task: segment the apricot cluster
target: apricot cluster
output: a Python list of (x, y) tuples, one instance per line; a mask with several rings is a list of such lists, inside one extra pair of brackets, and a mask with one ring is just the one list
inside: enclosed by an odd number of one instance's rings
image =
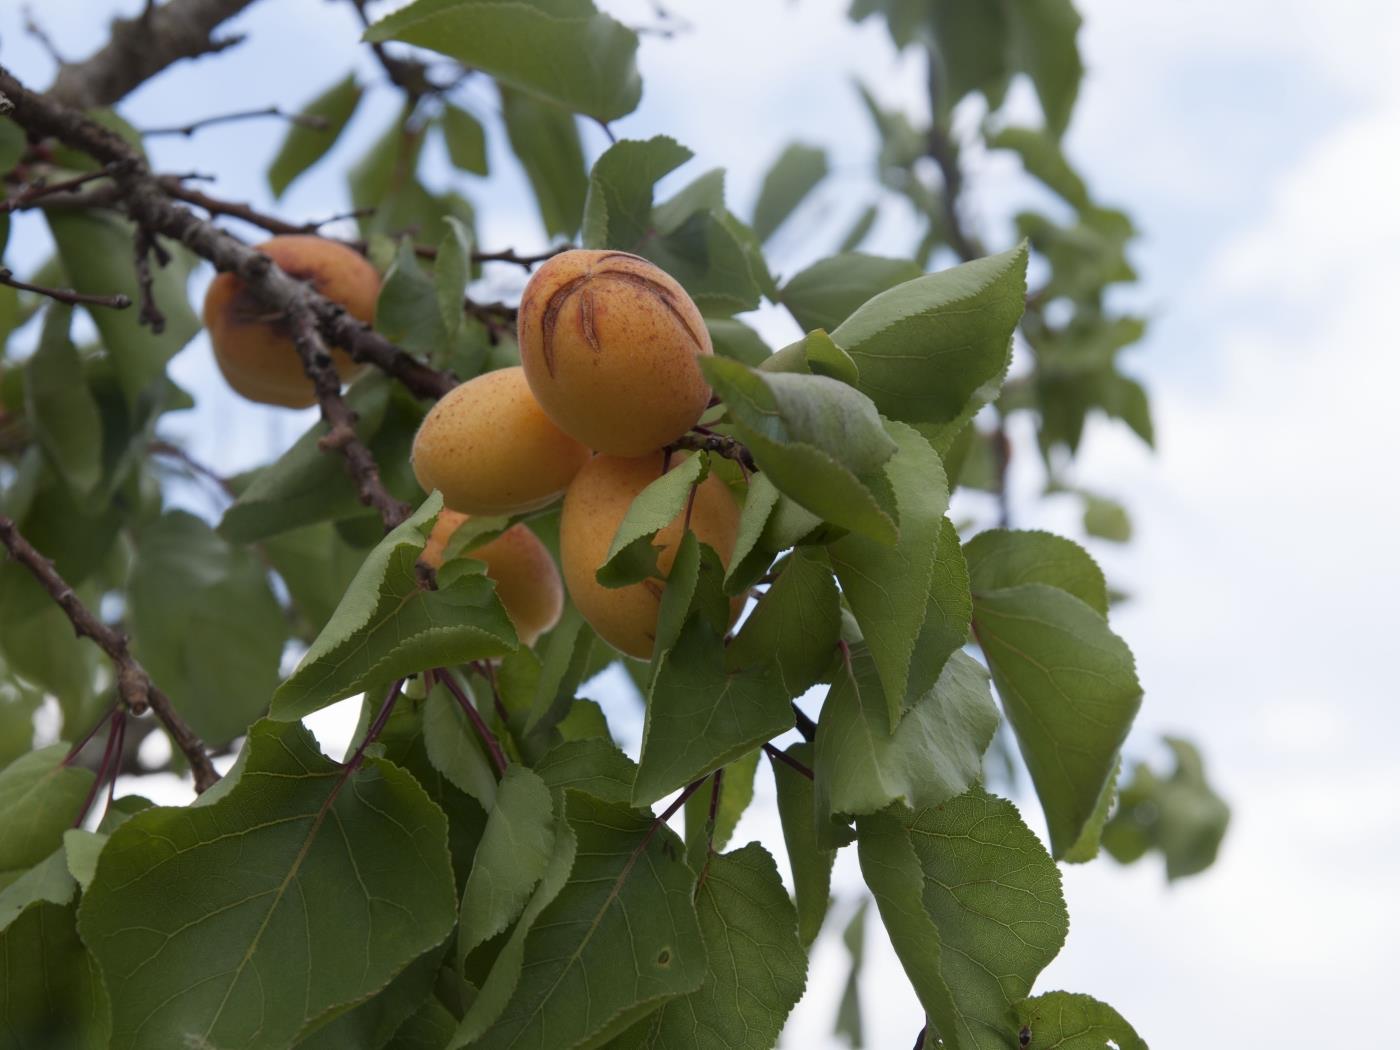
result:
[[(413, 470), (425, 491), (440, 490), (446, 506), (423, 557), (440, 559), (449, 536), (469, 514), (513, 515), (538, 510), (564, 494), (559, 543), (564, 583), (575, 606), (603, 639), (629, 656), (650, 657), (663, 588), (683, 532), (681, 514), (653, 538), (660, 577), (617, 589), (600, 586), (595, 575), (632, 500), (663, 472), (663, 448), (696, 424), (712, 396), (697, 360), (713, 351), (700, 311), (678, 283), (648, 261), (622, 252), (573, 250), (557, 255), (538, 269), (525, 288), (519, 312), (520, 367), (485, 373), (452, 390), (426, 416), (413, 443)], [(563, 602), (559, 574), (537, 537), (519, 523), (491, 543), (468, 553), (483, 560), (522, 639), (528, 643), (554, 624)], [(739, 511), (727, 487), (713, 475), (697, 488), (689, 526), (727, 562), (735, 544)]]

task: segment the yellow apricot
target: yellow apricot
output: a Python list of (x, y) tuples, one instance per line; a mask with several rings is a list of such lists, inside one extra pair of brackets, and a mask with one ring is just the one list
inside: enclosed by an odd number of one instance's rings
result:
[[(562, 614), (564, 592), (558, 568), (545, 546), (527, 526), (518, 522), (489, 542), (464, 555), (485, 562), (487, 576), (495, 582), (496, 592), (522, 643), (531, 646), (540, 635), (554, 627)], [(444, 509), (439, 515), (420, 558), (434, 569), (441, 567), (446, 546), (453, 533), (469, 519), (467, 515)]]
[[(637, 459), (597, 455), (579, 473), (566, 493), (560, 525), (560, 546), (564, 580), (574, 604), (601, 637), (626, 654), (645, 659), (651, 656), (664, 582), (654, 578), (620, 588), (607, 588), (597, 582), (595, 573), (607, 554), (616, 531), (634, 498), (661, 474), (663, 455), (658, 452)], [(698, 486), (689, 524), (700, 541), (714, 548), (727, 568), (736, 540), (740, 510), (726, 485), (713, 473)], [(652, 538), (658, 550), (657, 565), (663, 578), (668, 575), (683, 535), (684, 511)], [(736, 616), (740, 605), (732, 606)]]
[(589, 457), (588, 449), (560, 430), (543, 411), (532, 394), (520, 366), (484, 373), (454, 388), (431, 409), (420, 426), (412, 446), (412, 467), (424, 491), (441, 490), (447, 508), (469, 514), (513, 514), (540, 508), (557, 499)]
[[(267, 318), (267, 310), (251, 296), (241, 279), (225, 272), (215, 277), (206, 294), (203, 314), (217, 364), (232, 389), (251, 401), (300, 409), (315, 403), (315, 393), (286, 325)], [(354, 318), (372, 323), (380, 286), (379, 273), (362, 255), (345, 245), (315, 235), (276, 236), (256, 247), (291, 276), (308, 281), (321, 295), (343, 305)], [(333, 363), (342, 381), (348, 381), (361, 368), (342, 349), (332, 348)]]
[(712, 393), (699, 368), (698, 357), (712, 354), (711, 340), (701, 314), (682, 286), (661, 269), (640, 257), (617, 251), (574, 250), (558, 254), (538, 268), (525, 287), (519, 312), (518, 331), (521, 360), (532, 390), (544, 409), (559, 427), (596, 451), (619, 456), (642, 456), (680, 437), (698, 421)]

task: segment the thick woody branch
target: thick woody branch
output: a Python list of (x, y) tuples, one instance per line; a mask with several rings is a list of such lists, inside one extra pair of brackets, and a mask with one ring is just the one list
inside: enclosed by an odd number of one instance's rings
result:
[(72, 290), (52, 288), (29, 283), (16, 279), (8, 268), (0, 267), (0, 283), (22, 291), (28, 291), (70, 305), (101, 306), (116, 309), (125, 309), (132, 305), (131, 299), (124, 294), (102, 295), (83, 293)]
[(118, 693), (128, 710), (136, 716), (152, 710), (187, 760), (193, 773), (196, 791), (201, 793), (220, 779), (203, 743), (175, 709), (170, 700), (152, 681), (149, 675), (130, 652), (124, 635), (103, 623), (85, 606), (51, 563), (26, 540), (11, 519), (0, 515), (0, 540), (13, 558), (26, 568), (65, 613), (79, 636), (89, 638), (104, 651), (115, 667)]
[(109, 106), (119, 101), (141, 84), (178, 61), (221, 51), (243, 39), (237, 35), (214, 40), (212, 34), (222, 22), (245, 10), (254, 0), (170, 0), (162, 5), (148, 4), (134, 18), (113, 20), (109, 42), (97, 52), (83, 61), (62, 65), (48, 95), (61, 104), (81, 109)]
[(319, 295), (309, 284), (293, 279), (258, 252), (171, 199), (161, 179), (150, 171), (141, 155), (119, 137), (78, 112), (28, 90), (5, 69), (0, 66), (0, 94), (8, 98), (14, 120), (32, 134), (54, 137), (112, 167), (117, 199), (128, 216), (147, 231), (181, 243), (222, 271), (236, 274), (269, 314), (294, 317), (299, 311), (311, 311), (324, 338), (349, 353), (355, 360), (374, 365), (400, 381), (414, 396), (437, 399), (457, 384), (454, 377), (425, 365), (346, 312), (342, 306)]

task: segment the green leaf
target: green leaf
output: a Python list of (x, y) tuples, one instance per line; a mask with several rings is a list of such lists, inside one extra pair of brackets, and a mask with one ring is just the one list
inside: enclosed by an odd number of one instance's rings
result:
[(524, 730), (526, 734), (543, 735), (567, 717), (576, 707), (575, 695), (579, 685), (588, 672), (595, 634), (572, 603), (567, 605), (558, 623), (537, 646), (541, 663), (539, 676), (536, 681)]
[(1017, 1036), (1029, 1029), (1032, 1045), (1060, 1050), (1100, 1050), (1109, 1044), (1121, 1050), (1147, 1050), (1147, 1045), (1127, 1022), (1111, 1007), (1087, 995), (1055, 991), (1024, 1000), (1016, 1006)]
[(863, 875), (874, 895), (893, 945), (931, 1022), (949, 1050), (1012, 1047), (1017, 1005), (1064, 942), (1069, 925), (1057, 867), (1011, 803), (976, 789), (938, 806), (911, 811), (896, 807), (858, 820), (859, 858)]
[[(95, 875), (96, 864), (109, 836), (104, 832), (93, 832), (78, 828), (67, 830), (64, 836), (64, 854), (67, 867), (72, 876), (85, 891)], [(123, 819), (126, 814), (119, 814)]]
[(552, 237), (573, 237), (582, 222), (588, 182), (576, 121), (569, 111), (507, 88), (503, 83), (500, 88), (502, 114), (510, 143), (532, 186), (546, 231)]
[[(394, 260), (385, 275), (376, 304), (375, 329), (409, 352), (427, 355), (441, 351), (449, 338), (449, 330), (443, 310), (441, 288), (419, 262), (412, 241), (405, 238), (399, 242)], [(463, 314), (462, 301), (459, 297), (455, 303), (458, 325)], [(444, 242), (452, 242), (453, 236), (450, 231)], [(465, 288), (464, 283), (458, 290), (459, 296)]]
[(727, 594), (736, 595), (747, 590), (767, 569), (777, 552), (762, 542), (766, 528), (782, 496), (767, 475), (760, 473), (750, 478), (740, 515), (735, 546), (725, 577), (725, 590)]
[(1084, 70), (1077, 43), (1077, 35), (1082, 22), (1072, 0), (1024, 0), (1010, 6), (1011, 47), (1018, 66), (1029, 74), (1035, 86), (1048, 130), (1057, 138), (1063, 134), (1068, 125), (1078, 93)]
[(688, 457), (653, 481), (635, 497), (618, 527), (603, 562), (596, 571), (597, 582), (607, 587), (621, 587), (661, 575), (657, 565), (658, 548), (652, 543), (652, 537), (672, 523), (684, 510), (692, 488), (704, 481), (710, 471), (708, 454), (700, 453)]
[(434, 50), (541, 99), (606, 122), (630, 113), (640, 100), (641, 84), (635, 65), (637, 34), (607, 15), (598, 13), (591, 0), (418, 0), (373, 24), (363, 36), (369, 42), (397, 40)]
[(637, 805), (649, 803), (746, 753), (794, 725), (788, 696), (772, 663), (742, 672), (726, 672), (723, 639), (704, 616), (696, 616), (687, 623), (675, 645), (663, 654), (657, 664), (647, 708), (640, 763), (632, 798)]
[(850, 252), (823, 259), (794, 275), (781, 289), (781, 300), (804, 330), (818, 329), (835, 330), (864, 304), (875, 296), (901, 284), (925, 276), (922, 268), (910, 260)]
[(1102, 571), (1086, 551), (1069, 539), (1044, 531), (992, 529), (980, 533), (967, 543), (964, 548), (973, 593), (983, 593), (1033, 583), (1044, 584), (1068, 592), (1106, 618), (1108, 611), (1107, 589)]
[[(118, 310), (95, 306), (88, 311), (116, 368), (127, 401), (134, 404), (140, 394), (165, 374), (166, 363), (202, 327), (189, 304), (185, 287), (194, 259), (179, 246), (165, 242), (173, 258), (164, 268), (151, 261), (152, 293), (167, 323), (159, 335), (140, 323), (138, 307)], [(130, 223), (107, 212), (73, 209), (47, 209), (44, 213), (66, 272), (76, 291), (101, 295), (126, 294), (134, 304), (141, 301), (141, 292), (132, 262), (133, 228)]]
[(823, 149), (793, 142), (785, 148), (765, 174), (754, 209), (752, 225), (754, 232), (765, 243), (828, 173), (829, 167), (826, 153)]
[(1130, 542), (1132, 535), (1132, 525), (1126, 509), (1118, 502), (1085, 493), (1083, 523), (1087, 534), (1118, 543)]
[(879, 217), (879, 206), (871, 203), (860, 215), (842, 240), (838, 248), (838, 253), (847, 253), (854, 252), (870, 233)]
[(1164, 856), (1169, 881), (1203, 872), (1214, 863), (1230, 821), (1230, 807), (1207, 782), (1200, 753), (1194, 745), (1178, 737), (1164, 738), (1173, 753), (1177, 767), (1167, 776), (1160, 776), (1146, 763), (1137, 764), (1130, 782), (1122, 788), (1115, 813), (1102, 832), (1103, 847), (1120, 863), (1132, 863), (1155, 846)]
[(1083, 180), (1067, 161), (1057, 140), (1043, 131), (1024, 127), (1007, 127), (987, 137), (988, 148), (1011, 150), (1019, 156), (1027, 172), (1038, 179), (1076, 208), (1081, 209), (1089, 207), (1090, 201), (1087, 188)]
[[(793, 877), (796, 908), (801, 942), (809, 948), (816, 938), (828, 910), (835, 851), (818, 846), (815, 824), (816, 811), (812, 779), (778, 759), (771, 763), (775, 782), (779, 815)], [(808, 743), (799, 743), (786, 748), (786, 754), (811, 769), (814, 761), (814, 747)]]
[(378, 1050), (394, 1037), (398, 1029), (419, 1009), (432, 993), (445, 952), (445, 944), (425, 953), (405, 967), (382, 991), (350, 1010), (319, 1026), (309, 1036), (295, 1043), (295, 1050)]
[(768, 1050), (775, 1045), (788, 1014), (801, 996), (806, 982), (807, 959), (796, 933), (796, 917), (771, 856), (756, 842), (741, 849), (709, 858), (695, 901), (708, 961), (704, 982), (698, 990), (669, 1002), (618, 1041), (618, 1047), (652, 1050), (691, 1050), (702, 1045), (737, 1050)]
[(597, 159), (590, 173), (583, 222), (583, 244), (585, 248), (634, 250), (651, 228), (654, 186), (663, 177), (693, 157), (693, 152), (667, 136), (656, 136), (644, 141), (624, 140), (614, 144)]
[(213, 805), (189, 808), (154, 808), (139, 812), (112, 834), (81, 907), (80, 928), (103, 970), (113, 1003), (113, 1048), (180, 1045), (191, 1038), (228, 1048), (287, 1045), (314, 1023), (374, 994), (407, 964), (445, 939), (454, 924), (455, 896), (445, 818), (410, 775), (384, 760), (369, 758), (357, 771), (321, 756), (305, 728), (263, 721), (249, 733), (247, 764), (233, 790)]
[(77, 766), (63, 765), (69, 747), (61, 741), (21, 756), (0, 772), (0, 812), (6, 816), (0, 824), (0, 872), (23, 870), (39, 863), (61, 847), (64, 832), (73, 825), (94, 777), (93, 771)]
[(743, 322), (730, 318), (706, 318), (705, 322), (716, 354), (738, 360), (751, 367), (759, 367), (771, 354), (771, 350), (758, 333)]
[(0, 935), (0, 1028), (9, 1046), (47, 1050), (107, 1050), (110, 1011), (101, 973), (76, 932), (73, 907), (42, 903), (29, 908)]
[(430, 998), (419, 1010), (405, 1021), (395, 1033), (385, 1050), (445, 1050), (456, 1028), (457, 1018), (436, 998)]
[(724, 204), (724, 171), (717, 169), (703, 174), (653, 210), (649, 236), (636, 246), (637, 252), (662, 268), (682, 284), (705, 316), (724, 316), (756, 308), (763, 296), (776, 297), (776, 290), (755, 234), (728, 211)]
[(862, 897), (843, 932), (842, 938), (850, 959), (850, 968), (838, 1006), (833, 1033), (844, 1036), (849, 1045), (858, 1048), (864, 1046), (863, 1035), (863, 1021), (860, 998), (860, 979), (863, 966), (865, 931), (865, 919), (869, 900)]
[(756, 748), (724, 767), (711, 839), (709, 825), (709, 811), (715, 782), (713, 778), (707, 786), (691, 795), (684, 808), (687, 859), (694, 870), (701, 871), (710, 850), (722, 851), (729, 842), (741, 818), (753, 800), (755, 777), (760, 751)]
[(489, 812), (496, 801), (497, 785), (495, 769), (454, 694), (444, 685), (436, 682), (424, 701), (422, 710), (423, 738), (427, 757), (432, 766), (460, 791), (475, 799)]
[(831, 333), (834, 341), (854, 359), (860, 371), (860, 386), (885, 416), (922, 426), (937, 451), (944, 453), (967, 420), (994, 396), (1009, 363), (1011, 337), (1024, 309), (1027, 250), (1024, 244), (1013, 250), (905, 282), (868, 300)]
[(868, 643), (884, 684), (889, 731), (898, 725), (903, 709), (923, 695), (938, 677), (948, 656), (966, 641), (971, 611), (966, 572), (955, 531), (944, 516), (948, 506), (948, 485), (941, 460), (917, 430), (905, 424), (890, 422), (885, 425), (898, 450), (883, 468), (893, 490), (900, 523), (899, 535), (893, 547), (853, 533), (827, 546), (843, 594)]
[(55, 303), (48, 308), (38, 348), (25, 363), (25, 411), (34, 437), (54, 467), (76, 496), (83, 496), (95, 489), (102, 477), (102, 421), (97, 403), (84, 378), (81, 358), (68, 337), (72, 308)]
[(1087, 863), (1095, 859), (1099, 854), (1104, 829), (1117, 797), (1116, 789), (1122, 766), (1121, 758), (1115, 764), (1113, 772), (1105, 782), (1090, 818), (1086, 823), (1079, 837), (1064, 853), (1061, 859), (1067, 863)]
[[(706, 973), (706, 953), (692, 898), (696, 879), (684, 862), (680, 842), (666, 826), (656, 827), (651, 816), (573, 790), (565, 793), (565, 817), (576, 849), (565, 850), (573, 858), (567, 881), (551, 894), (551, 885), (564, 865), (555, 860), (500, 956), (454, 1042), (488, 1050), (524, 1045), (599, 1046), (669, 999), (698, 990)], [(503, 966), (507, 967), (499, 982), (515, 987), (498, 1018), (480, 1006), (493, 1003), (492, 986)]]
[(449, 103), (444, 105), (441, 117), (443, 135), (451, 163), (460, 170), (483, 176), (489, 173), (488, 159), (484, 127), (474, 115), (458, 106)]
[(462, 898), (457, 948), (458, 966), (477, 947), (506, 929), (526, 906), (535, 887), (545, 873), (554, 851), (554, 809), (549, 786), (535, 772), (518, 765), (511, 765), (502, 780)]
[(852, 386), (857, 386), (859, 381), (858, 370), (854, 362), (831, 338), (823, 329), (815, 329), (796, 342), (785, 347), (765, 359), (758, 367), (764, 372), (793, 372), (827, 376)]
[(582, 791), (610, 803), (630, 805), (637, 767), (611, 740), (600, 737), (591, 737), (562, 743), (549, 751), (535, 766), (535, 771), (553, 791), (560, 792), (567, 788)]
[(293, 609), (305, 621), (303, 630), (309, 630), (309, 637), (314, 637), (329, 620), (363, 560), (364, 554), (345, 543), (329, 523), (317, 524), (278, 534), (262, 541), (262, 546), (273, 568), (287, 586)]
[(1111, 631), (1101, 614), (1070, 593), (1039, 582), (974, 593), (974, 633), (982, 648), (1046, 814), (1053, 854), (1060, 856), (1077, 841), (1093, 813), (1143, 696), (1128, 647)]
[(222, 744), (245, 732), (249, 724), (262, 713), (278, 683), (281, 656), (289, 625), (268, 584), (265, 568), (252, 552), (232, 547), (201, 520), (184, 511), (171, 511), (136, 531), (136, 551), (128, 586), (128, 609), (134, 652), (200, 737), (212, 744)]
[(840, 601), (829, 563), (819, 550), (799, 549), (785, 561), (776, 581), (762, 597), (726, 650), (726, 669), (733, 671), (772, 664), (776, 670), (779, 683), (786, 696), (796, 698), (821, 679), (833, 662), (840, 631)]
[(343, 698), (427, 668), (459, 664), (512, 651), (519, 643), (480, 561), (459, 558), (440, 572), (436, 591), (422, 588), (414, 566), (441, 505), (441, 496), (435, 493), (405, 522), (396, 528), (368, 555), (329, 623), (309, 648), (295, 672), (273, 693), (271, 716), (283, 720), (294, 720)]
[[(0, 931), (5, 930), (31, 906), (40, 902), (64, 905), (72, 900), (77, 890), (77, 884), (69, 870), (66, 852), (61, 847), (45, 859), (21, 874), (0, 891)], [(14, 872), (6, 872), (5, 876), (13, 876)]]
[(1000, 108), (1011, 72), (1006, 55), (1007, 16), (1002, 4), (953, 2), (933, 5), (931, 27), (939, 61), (944, 74), (938, 116), (943, 126), (949, 126), (953, 106), (968, 94), (979, 91), (985, 95), (991, 110)]
[(998, 723), (985, 672), (976, 661), (962, 653), (953, 654), (933, 688), (915, 702), (892, 733), (888, 727), (882, 689), (871, 652), (864, 643), (852, 647), (850, 666), (841, 668), (822, 708), (814, 759), (817, 817), (874, 813), (899, 800), (915, 807), (936, 806), (968, 789), (982, 777), (982, 759)]
[(474, 238), (471, 229), (459, 219), (449, 216), (443, 220), (448, 231), (440, 243), (434, 269), (434, 281), (437, 303), (444, 331), (449, 336), (455, 336), (461, 328), (465, 317), (463, 306), (466, 289), (471, 277)]
[(735, 420), (737, 435), (750, 449), (761, 470), (769, 476), (777, 488), (823, 519), (891, 543), (896, 537), (895, 523), (881, 505), (869, 479), (895, 452), (896, 444), (887, 434), (871, 402), (850, 386), (825, 376), (759, 371), (727, 359), (713, 357), (702, 360), (702, 369)]
[(352, 73), (330, 87), (300, 110), (302, 114), (317, 118), (324, 122), (324, 127), (311, 127), (301, 123), (290, 124), (277, 154), (267, 172), (268, 183), (274, 197), (280, 198), (290, 184), (319, 160), (333, 147), (353, 114), (363, 94), (363, 90)]

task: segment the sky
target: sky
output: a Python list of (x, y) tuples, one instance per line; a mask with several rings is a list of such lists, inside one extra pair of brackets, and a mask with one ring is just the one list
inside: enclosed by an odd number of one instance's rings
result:
[[(1176, 732), (1196, 739), (1234, 816), (1219, 862), (1208, 874), (1169, 886), (1155, 861), (1123, 869), (1109, 860), (1063, 870), (1072, 926), (1067, 946), (1036, 987), (1088, 992), (1115, 1005), (1155, 1047), (1380, 1045), (1391, 1027), (1392, 944), (1400, 937), (1400, 765), (1391, 754), (1400, 692), (1389, 661), (1397, 619), (1390, 602), (1400, 580), (1393, 451), (1400, 437), (1393, 406), (1400, 375), (1393, 315), (1400, 245), (1400, 7), (1382, 0), (1189, 0), (1153, 5), (1081, 0), (1086, 80), (1065, 147), (1101, 200), (1127, 208), (1144, 234), (1132, 255), (1144, 279), (1125, 301), (1153, 318), (1148, 337), (1128, 360), (1151, 389), (1160, 442), (1151, 452), (1115, 424), (1091, 425), (1074, 478), (1129, 505), (1137, 533), (1128, 548), (1088, 542), (1129, 600), (1112, 619), (1135, 652), (1146, 695), (1129, 753), (1165, 762), (1157, 737)], [(731, 203), (746, 213), (767, 164), (794, 138), (829, 148), (836, 174), (775, 239), (774, 268), (788, 274), (827, 252), (868, 199), (872, 135), (851, 84), (858, 75), (887, 103), (919, 109), (921, 69), (896, 57), (878, 24), (852, 27), (839, 0), (670, 0), (692, 29), (670, 40), (645, 38), (640, 59), (646, 90), (640, 110), (615, 126), (626, 138), (672, 133), (698, 154), (678, 180), (724, 165)], [(309, 98), (344, 71), (356, 31), (346, 9), (320, 0), (257, 4), (240, 22), (255, 42), (177, 70), (133, 96), (123, 112), (142, 126)], [(245, 405), (222, 389), (201, 339), (175, 360), (174, 375), (200, 395), (201, 408), (169, 428), (225, 471), (263, 462), (303, 430), (308, 417)], [(216, 193), (269, 205), (262, 177), (281, 130), (249, 123), (157, 144), (162, 169), (217, 171)], [(849, 850), (838, 863), (837, 901), (784, 1046), (837, 1047), (829, 1032), (846, 964), (836, 934), (859, 896), (859, 875)], [(882, 932), (868, 930), (865, 1008), (868, 1046), (911, 1046), (922, 1019)], [(461, 177), (480, 210), (483, 245), (532, 249), (544, 239), (517, 171), (496, 137), (493, 182)], [(287, 216), (322, 217), (345, 207), (343, 188), (326, 174), (356, 156), (388, 120), (396, 101), (382, 85), (320, 173), (301, 180), (276, 208)], [(967, 213), (994, 246), (1008, 243), (1007, 215), (1028, 197), (1013, 161), (969, 156)], [(1013, 464), (1016, 523), (1079, 535), (1076, 503), (1041, 497), (1039, 464), (1027, 454)], [(84, 54), (102, 37), (92, 0), (45, 0), (40, 13), (63, 51)], [(0, 10), (0, 60), (41, 85), (52, 67), (20, 30), (17, 4)], [(767, 772), (759, 770), (760, 797), (734, 838), (780, 844)], [(888, 207), (867, 248), (897, 250), (905, 244), (899, 210)], [(767, 310), (754, 320), (776, 346), (796, 334), (786, 316)], [(634, 24), (651, 20), (646, 0), (600, 4)], [(616, 689), (608, 706), (635, 719), (633, 701)], [(504, 272), (489, 291), (510, 295), (521, 278)], [(1033, 800), (1018, 799), (1031, 826), (1044, 828)], [(1034, 112), (1024, 89), (1013, 93), (1014, 112)], [(591, 155), (604, 147), (599, 131), (586, 130)], [(329, 717), (317, 725), (329, 741), (340, 730)]]

